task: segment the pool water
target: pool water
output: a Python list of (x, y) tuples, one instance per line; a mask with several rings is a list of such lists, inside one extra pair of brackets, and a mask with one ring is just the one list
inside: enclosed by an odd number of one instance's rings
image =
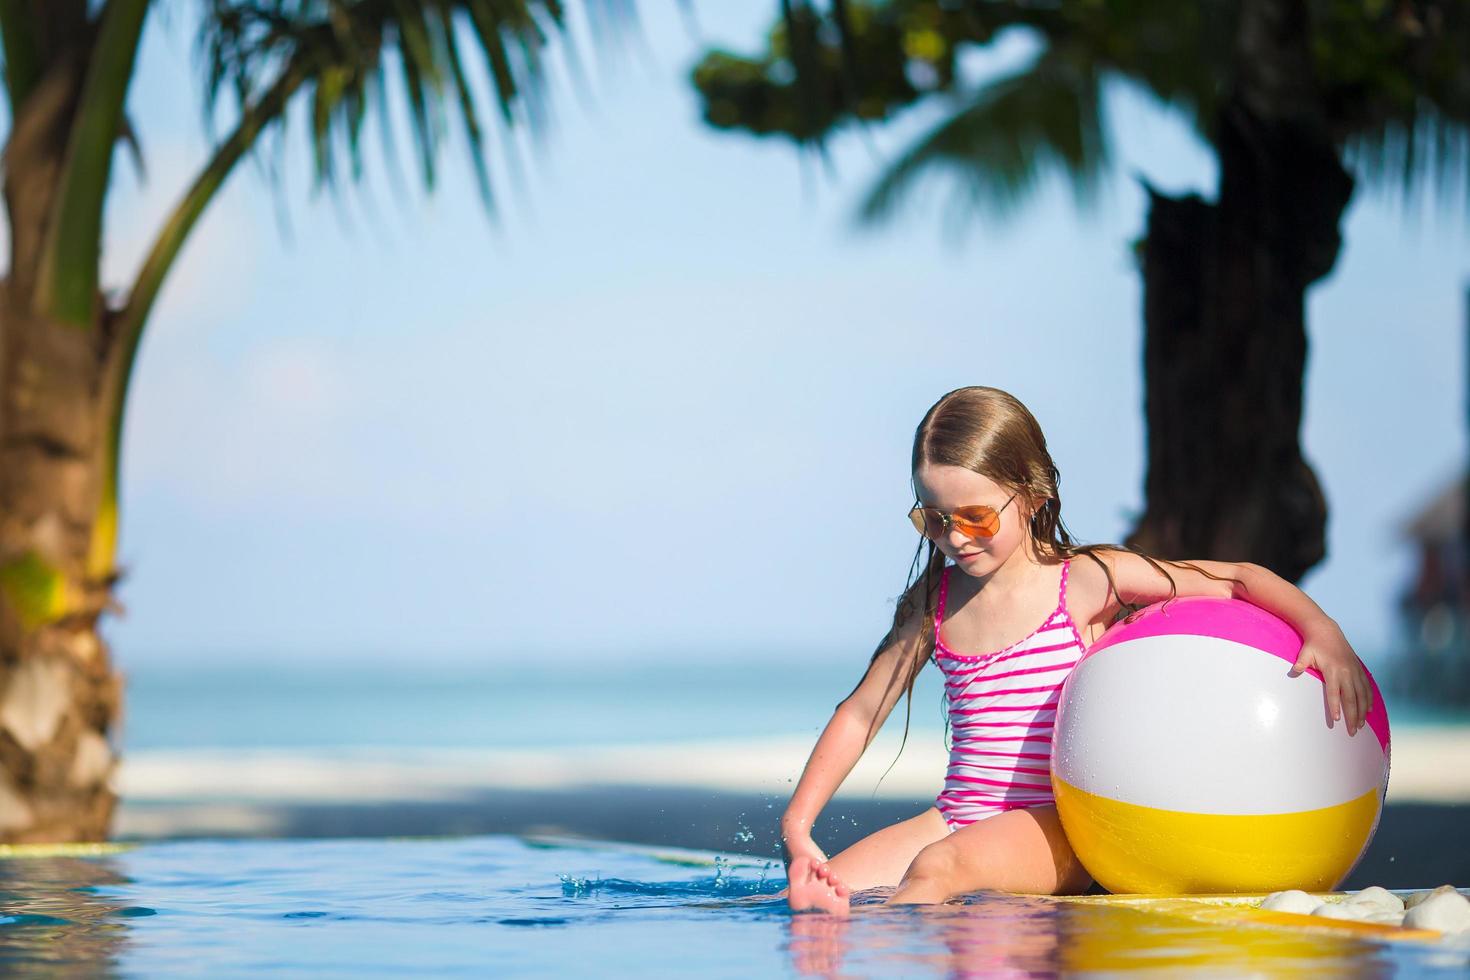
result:
[(1059, 903), (1027, 897), (984, 895), (939, 908), (883, 909), (880, 894), (865, 894), (851, 918), (791, 914), (774, 894), (783, 884), (780, 866), (692, 853), (490, 836), (434, 839), (189, 841), (150, 844), (92, 856), (11, 857), (0, 860), (0, 973), (118, 975), (507, 976), (696, 974), (702, 976), (992, 976), (1127, 971), (1224, 975), (1463, 976), (1470, 967), (1470, 943), (1383, 943), (1316, 932), (1211, 926), (1123, 907)]

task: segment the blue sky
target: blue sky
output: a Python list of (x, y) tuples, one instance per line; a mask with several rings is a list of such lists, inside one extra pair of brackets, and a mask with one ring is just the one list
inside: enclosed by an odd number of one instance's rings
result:
[[(856, 232), (853, 205), (883, 163), (935, 118), (938, 106), (834, 146), (830, 174), (781, 143), (717, 133), (702, 126), (686, 73), (706, 42), (749, 50), (776, 10), (775, 3), (695, 4), (702, 36), (691, 34), (673, 2), (644, 1), (639, 34), (589, 62), (591, 97), (581, 99), (556, 70), (553, 125), (539, 139), (516, 138), (526, 175), (518, 185), (495, 158), (501, 218), (487, 221), (452, 138), (437, 194), (421, 194), (405, 154), (406, 191), (385, 182), (374, 152), (366, 195), (314, 196), (300, 129), (292, 133), (280, 202), (252, 166), (240, 169), (202, 222), (164, 293), (143, 348), (126, 427), (121, 595), (129, 614), (106, 627), (121, 665), (237, 660), (501, 663), (523, 657), (862, 661), (885, 626), (913, 549), (906, 464), (913, 425), (943, 391), (978, 382), (1013, 390), (1041, 420), (1063, 476), (1064, 517), (1085, 540), (1118, 540), (1141, 505), (1140, 283), (1127, 251), (1144, 218), (1136, 174), (1169, 191), (1213, 188), (1213, 162), (1179, 119), (1121, 86), (1107, 97), (1118, 161), (1095, 207), (1080, 215), (1064, 185), (1050, 180), (1011, 221), (973, 220), (961, 237), (943, 235), (944, 194), (927, 195), (895, 226)], [(1470, 250), (1463, 205), (1427, 200), (1411, 210), (1360, 188), (1346, 222), (1346, 247), (1331, 279), (1311, 293), (1305, 446), (1330, 495), (1330, 557), (1304, 584), (1368, 656), (1393, 642), (1393, 607), (1409, 562), (1395, 529), (1456, 470), (1465, 452), (1464, 287)], [(108, 282), (124, 283), (163, 213), (205, 154), (190, 25), (154, 15), (130, 98), (150, 167), (145, 185), (120, 156), (108, 225)], [(979, 75), (1027, 56), (1028, 39), (1014, 34), (966, 67)]]

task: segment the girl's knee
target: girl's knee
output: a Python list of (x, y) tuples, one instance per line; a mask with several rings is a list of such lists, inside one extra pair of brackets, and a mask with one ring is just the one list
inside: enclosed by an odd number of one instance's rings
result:
[(958, 875), (961, 868), (961, 853), (952, 837), (928, 845), (919, 852), (909, 866), (904, 876), (905, 880), (926, 880), (953, 881)]

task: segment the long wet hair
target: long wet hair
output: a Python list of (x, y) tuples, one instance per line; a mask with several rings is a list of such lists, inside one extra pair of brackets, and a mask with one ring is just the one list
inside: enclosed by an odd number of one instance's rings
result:
[[(1170, 599), (1177, 595), (1176, 582), (1165, 566), (1187, 567), (1219, 580), (1193, 563), (1159, 560), (1118, 544), (1080, 544), (1074, 541), (1061, 519), (1060, 478), (1037, 420), (1017, 398), (1002, 390), (978, 385), (950, 391), (930, 408), (916, 429), (911, 456), (911, 475), (923, 464), (964, 467), (1016, 493), (1032, 511), (1029, 521), (1030, 543), (1042, 559), (1055, 563), (1083, 555), (1099, 565), (1125, 616), (1141, 607), (1119, 595), (1110, 567), (1098, 554), (1109, 550), (1137, 553), (1170, 582)], [(920, 538), (902, 595), (898, 598), (892, 626), (870, 657), (869, 670), (873, 669), (879, 657), (902, 637), (913, 616), (919, 616), (918, 630), (887, 683), (884, 700), (899, 686), (906, 692), (905, 725), (900, 754), (906, 741), (912, 710), (913, 690), (918, 674), (935, 649), (935, 611), (946, 557), (931, 539)], [(871, 726), (866, 739), (870, 743), (876, 731)]]

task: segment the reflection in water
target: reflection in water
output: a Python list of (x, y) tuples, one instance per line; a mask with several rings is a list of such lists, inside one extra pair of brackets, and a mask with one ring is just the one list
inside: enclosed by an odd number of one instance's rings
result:
[(1036, 898), (1005, 896), (976, 896), (973, 904), (945, 908), (936, 915), (934, 925), (948, 952), (944, 971), (954, 977), (1015, 977), (1055, 975), (1058, 971), (1060, 907)]
[(1246, 926), (1224, 927), (1126, 907), (1098, 905), (1061, 905), (1059, 923), (1063, 949), (1062, 966), (1065, 971), (1098, 970), (1154, 971), (1164, 975), (1187, 969), (1208, 969), (1222, 975), (1325, 976), (1372, 979), (1395, 972), (1384, 956), (1384, 946), (1343, 934)]
[(44, 857), (0, 860), (0, 973), (11, 976), (45, 972), (104, 974), (113, 972), (128, 941), (129, 919), (153, 913), (151, 909), (124, 905), (97, 894), (95, 890), (128, 882), (115, 862), (108, 858)]
[[(794, 970), (804, 976), (843, 977), (847, 969), (866, 974), (881, 963), (883, 972), (934, 974), (959, 978), (1048, 976), (1059, 972), (1058, 906), (1043, 900), (1014, 896), (979, 897), (963, 905), (895, 907), (856, 903), (851, 918), (806, 913), (790, 917), (788, 948)], [(876, 890), (863, 895), (865, 900), (880, 893)]]
[(970, 978), (1053, 976), (1098, 971), (1124, 971), (1170, 975), (1197, 970), (1218, 975), (1256, 974), (1376, 978), (1396, 972), (1384, 946), (1343, 935), (1246, 926), (1224, 927), (1134, 908), (1067, 904), (1026, 897), (982, 893), (958, 905), (897, 908), (858, 902), (849, 918), (803, 913), (791, 916), (787, 948), (793, 968), (799, 975), (829, 977), (871, 973), (874, 969)]
[(844, 957), (848, 949), (847, 934), (853, 922), (849, 917), (814, 913), (810, 914), (793, 914), (790, 919), (787, 946), (794, 970), (801, 976), (841, 977)]

